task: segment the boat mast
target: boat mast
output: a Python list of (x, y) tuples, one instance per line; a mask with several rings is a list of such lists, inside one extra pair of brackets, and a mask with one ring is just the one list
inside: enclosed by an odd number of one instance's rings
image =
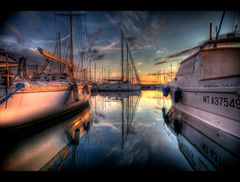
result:
[(126, 44), (127, 51), (127, 55), (125, 56), (127, 56), (126, 61), (126, 81), (129, 82), (129, 69), (128, 66), (129, 62), (128, 58), (129, 60), (128, 51), (129, 51), (128, 48), (128, 44)]
[(122, 112), (122, 116), (121, 114), (122, 118), (121, 117), (122, 121), (122, 143), (121, 147), (123, 150), (124, 146), (124, 120), (125, 122), (124, 115), (124, 109), (125, 111), (124, 104), (124, 98), (125, 97), (121, 98)]
[[(225, 12), (224, 10), (223, 12), (220, 23), (216, 36), (216, 40), (217, 40), (219, 35), (222, 24), (224, 18)], [(217, 43), (215, 43), (214, 46), (215, 49), (217, 44)]]
[[(59, 51), (58, 49), (60, 59), (61, 57), (61, 35), (59, 32), (58, 37), (58, 45)], [(60, 68), (59, 73), (60, 74), (61, 74), (61, 70), (62, 70), (61, 66), (63, 65), (59, 64), (59, 70)]]
[(121, 61), (122, 59), (121, 66), (121, 81), (124, 81), (124, 61), (123, 46), (123, 31), (121, 28)]
[(70, 10), (69, 15), (70, 26), (69, 24), (70, 28), (70, 46), (71, 52), (70, 59), (70, 63), (72, 66), (70, 68), (70, 74), (73, 78), (73, 74), (74, 60), (74, 53), (73, 46), (72, 31), (72, 13)]
[[(122, 79), (120, 80), (124, 81), (124, 57), (123, 46), (124, 42), (126, 44), (127, 54), (127, 60), (126, 71), (129, 72), (129, 70), (128, 65), (130, 61), (133, 70), (135, 74), (137, 82), (137, 84), (141, 84), (140, 78), (135, 64), (129, 47), (127, 40), (124, 34), (122, 28), (121, 30), (121, 47), (122, 63)], [(128, 72), (127, 74), (126, 72), (127, 81), (129, 80), (129, 76), (127, 76)], [(133, 79), (132, 82), (133, 84)]]
[(70, 37), (70, 47), (71, 51), (70, 58), (70, 64), (71, 66), (69, 67), (69, 71), (72, 78), (73, 78), (74, 74), (73, 75), (74, 65), (74, 53), (73, 42), (73, 38), (72, 34), (73, 36), (72, 23), (72, 17), (74, 16), (83, 15), (85, 14), (72, 14), (71, 10), (70, 12), (69, 10), (69, 14), (57, 14), (55, 15), (67, 16), (69, 17), (69, 21)]

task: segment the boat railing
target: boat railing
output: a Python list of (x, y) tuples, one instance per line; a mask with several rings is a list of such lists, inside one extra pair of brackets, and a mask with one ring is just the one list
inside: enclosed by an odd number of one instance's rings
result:
[[(18, 61), (15, 57), (14, 54), (13, 54), (9, 52), (5, 49), (0, 48), (0, 55), (4, 59), (0, 60), (0, 78), (3, 79), (3, 85), (7, 87), (8, 88), (13, 85), (12, 83), (16, 77), (21, 75), (21, 72), (23, 75), (23, 79), (24, 77), (32, 88), (32, 84), (26, 70), (26, 65), (25, 58), (21, 57)], [(15, 72), (15, 73), (13, 72), (14, 70)]]

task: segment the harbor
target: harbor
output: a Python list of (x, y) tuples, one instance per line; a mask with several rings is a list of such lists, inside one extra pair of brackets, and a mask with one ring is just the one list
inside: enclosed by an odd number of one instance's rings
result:
[[(240, 167), (240, 91), (240, 12), (219, 11), (202, 14), (198, 12), (132, 12), (128, 11), (110, 12), (66, 11), (62, 12), (22, 12), (9, 12), (9, 17), (3, 24), (0, 42), (0, 171), (55, 171), (59, 172), (74, 171), (81, 173), (103, 173), (110, 171), (158, 173), (165, 171), (183, 172), (216, 171), (239, 171)], [(182, 24), (189, 25), (200, 30), (185, 29)], [(40, 26), (45, 24), (49, 26), (48, 32)], [(25, 21), (26, 26), (16, 26)], [(147, 30), (141, 22), (149, 25)], [(173, 28), (179, 25), (179, 31)], [(36, 23), (32, 24), (33, 19)]]
[[(15, 141), (15, 149), (9, 152), (7, 147), (1, 146), (1, 155), (6, 157), (1, 162), (1, 170), (16, 171), (69, 171), (73, 170), (82, 171), (97, 169), (101, 170), (104, 168), (111, 170), (111, 168), (121, 169), (123, 167), (130, 168), (146, 168), (150, 167), (168, 170), (172, 170), (191, 171), (192, 169), (179, 150), (176, 144), (169, 136), (162, 126), (164, 123), (160, 115), (157, 108), (163, 104), (163, 98), (161, 98), (161, 94), (155, 91), (145, 91), (142, 96), (136, 95), (132, 95), (120, 98), (99, 95), (93, 96), (90, 101), (92, 108), (88, 107), (80, 113), (39, 132), (23, 140)], [(83, 124), (89, 121), (89, 129), (84, 129)], [(166, 100), (164, 104), (170, 106), (170, 100)], [(149, 101), (149, 105), (145, 105), (145, 100)], [(96, 100), (102, 104), (95, 105)], [(17, 160), (20, 156), (21, 160)]]

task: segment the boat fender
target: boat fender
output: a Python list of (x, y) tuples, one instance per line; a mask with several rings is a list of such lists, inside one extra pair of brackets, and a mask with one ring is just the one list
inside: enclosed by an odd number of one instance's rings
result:
[(74, 145), (78, 145), (79, 143), (80, 133), (80, 129), (78, 128), (76, 129), (75, 129), (73, 143)]
[[(26, 59), (24, 57), (20, 57), (19, 62), (19, 63), (23, 69), (24, 72), (26, 72)], [(18, 69), (17, 74), (20, 75), (22, 71), (19, 66)]]
[(173, 99), (175, 103), (178, 103), (180, 101), (182, 94), (182, 92), (180, 88), (178, 86), (177, 88), (174, 92)]
[(25, 86), (25, 84), (23, 83), (18, 83), (14, 86), (16, 86), (17, 90), (20, 90), (24, 88)]
[(74, 97), (75, 101), (79, 101), (79, 98), (78, 87), (76, 83), (75, 82), (72, 86)]
[(166, 108), (164, 106), (162, 109), (162, 113), (164, 121), (166, 124), (169, 124), (168, 114), (167, 116), (166, 112)]
[(88, 131), (90, 129), (90, 125), (91, 125), (89, 121), (88, 121), (84, 123), (83, 126), (85, 131)]
[(89, 94), (89, 89), (87, 84), (84, 85), (84, 89), (85, 91), (84, 92), (88, 94)]
[(166, 86), (162, 88), (162, 90), (163, 96), (167, 97), (169, 95), (170, 91), (170, 87)]
[(174, 131), (177, 133), (175, 134), (179, 134), (180, 133), (182, 129), (182, 125), (178, 120), (174, 119), (173, 127), (174, 125)]

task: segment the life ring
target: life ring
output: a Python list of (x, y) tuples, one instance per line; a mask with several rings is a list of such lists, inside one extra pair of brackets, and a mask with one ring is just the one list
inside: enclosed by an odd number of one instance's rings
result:
[(173, 99), (175, 103), (178, 103), (180, 100), (182, 96), (182, 92), (180, 88), (178, 86), (177, 88), (174, 92)]
[(162, 90), (163, 96), (166, 97), (169, 95), (170, 91), (170, 87), (166, 86), (167, 87), (163, 87)]

